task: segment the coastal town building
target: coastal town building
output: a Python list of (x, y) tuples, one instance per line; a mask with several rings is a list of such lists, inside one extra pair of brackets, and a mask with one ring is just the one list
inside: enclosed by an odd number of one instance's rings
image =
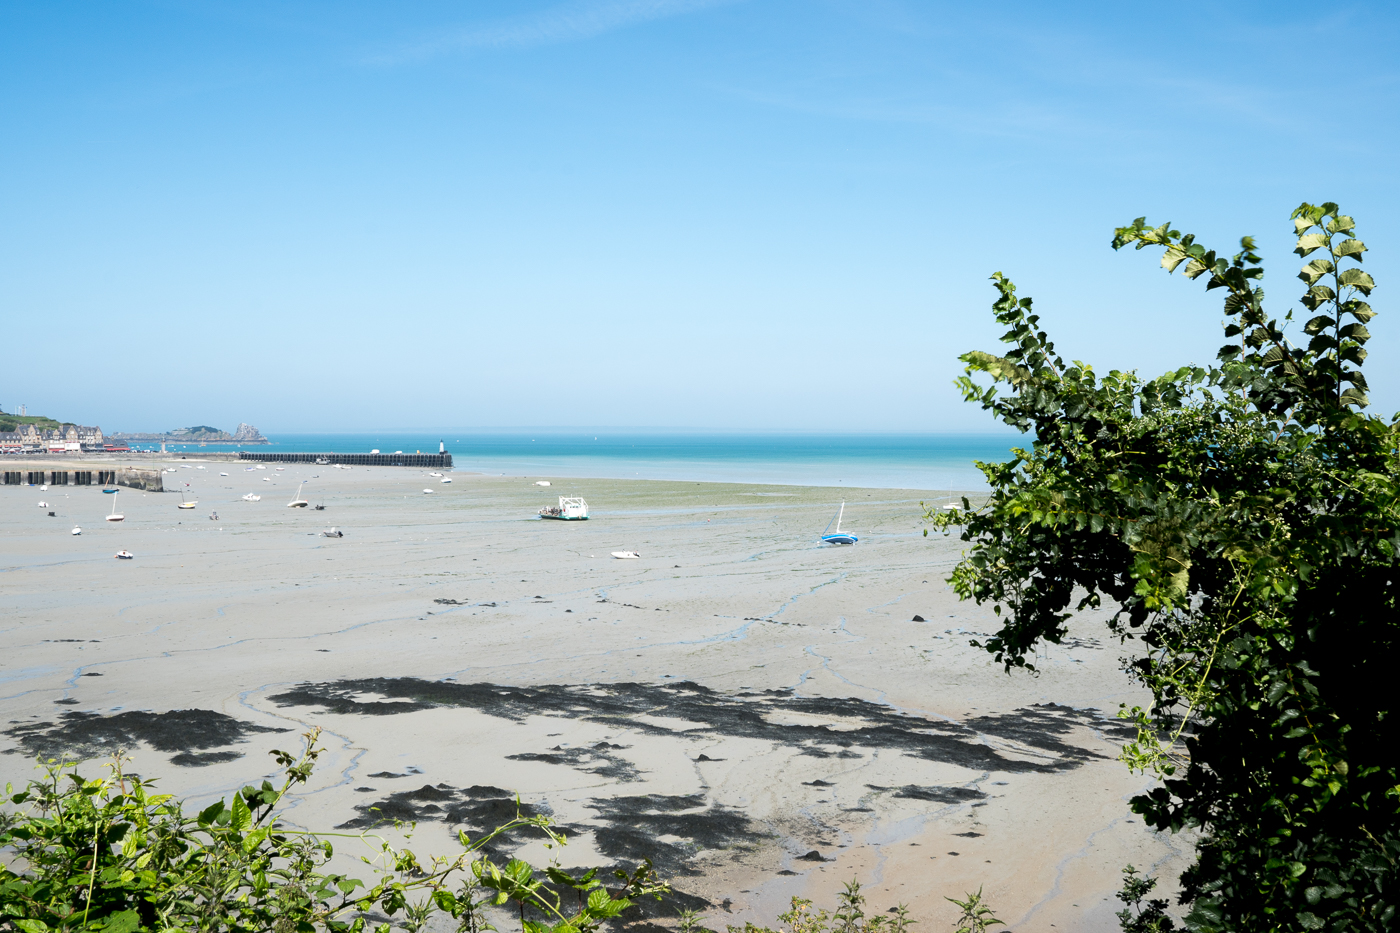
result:
[(35, 424), (23, 424), (14, 432), (0, 432), (0, 451), (8, 453), (40, 452), (63, 453), (87, 450), (103, 450), (104, 436), (100, 427), (65, 424), (56, 429), (40, 430)]

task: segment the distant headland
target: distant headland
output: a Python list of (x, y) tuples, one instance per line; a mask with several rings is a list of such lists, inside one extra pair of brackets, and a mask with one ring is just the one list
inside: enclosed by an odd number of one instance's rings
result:
[(268, 439), (261, 434), (256, 427), (245, 423), (240, 423), (234, 432), (230, 433), (207, 425), (201, 425), (176, 429), (163, 433), (126, 433), (120, 432), (110, 435), (112, 440), (128, 443), (132, 442), (176, 444), (235, 444), (242, 445), (271, 443)]

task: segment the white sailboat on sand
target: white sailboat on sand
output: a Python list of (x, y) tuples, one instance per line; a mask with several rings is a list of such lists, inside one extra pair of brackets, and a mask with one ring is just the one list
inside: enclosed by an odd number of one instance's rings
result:
[[(854, 535), (841, 532), (841, 522), (844, 512), (844, 501), (835, 519), (836, 529), (835, 533), (828, 534), (824, 531), (822, 536), (823, 543), (842, 545), (854, 545), (859, 539)], [(832, 523), (828, 523), (827, 530), (829, 531)]]
[(301, 490), (304, 485), (304, 480), (299, 486), (296, 494), (293, 500), (288, 503), (287, 507), (292, 508), (305, 508), (309, 506), (309, 501), (302, 498)]
[(124, 514), (118, 513), (117, 510), (117, 500), (114, 496), (113, 501), (112, 511), (106, 518), (107, 521), (112, 522), (120, 522), (124, 520)]

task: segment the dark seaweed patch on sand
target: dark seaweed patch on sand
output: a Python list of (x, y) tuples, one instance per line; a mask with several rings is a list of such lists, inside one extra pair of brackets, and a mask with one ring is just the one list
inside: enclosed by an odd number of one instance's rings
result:
[(171, 757), (171, 762), (177, 766), (192, 767), (202, 767), (217, 763), (231, 761), (243, 757), (243, 753), (234, 751), (219, 751), (215, 752), (182, 752)]
[(749, 851), (770, 835), (738, 810), (708, 803), (703, 794), (677, 796), (647, 795), (596, 800), (587, 806), (597, 811), (604, 828), (595, 837), (594, 843), (602, 853), (615, 861), (630, 863), (649, 858), (664, 877), (695, 876), (701, 872), (690, 864), (693, 857), (703, 851), (725, 851), (737, 856)]
[[(801, 697), (786, 689), (734, 695), (717, 692), (691, 682), (664, 684), (550, 685), (520, 688), (486, 683), (464, 684), (408, 678), (379, 678), (303, 684), (269, 698), (282, 706), (320, 707), (332, 712), (351, 715), (386, 715), (438, 707), (465, 708), (516, 722), (539, 715), (573, 718), (655, 735), (674, 735), (678, 732), (658, 723), (639, 721), (639, 716), (688, 721), (685, 736), (753, 738), (796, 748), (802, 754), (819, 758), (861, 758), (859, 749), (898, 751), (914, 757), (957, 765), (979, 771), (1038, 772), (1070, 770), (1091, 759), (1105, 757), (1066, 740), (1075, 728), (1090, 726), (1113, 733), (1120, 725), (1090, 712), (1048, 703), (959, 723), (908, 716), (888, 706), (855, 698)], [(842, 725), (793, 724), (787, 715), (797, 713), (804, 719), (828, 717)], [(996, 748), (987, 737), (1004, 740)]]
[[(250, 734), (283, 732), (291, 730), (259, 726), (211, 710), (187, 709), (156, 713), (144, 711), (127, 711), (107, 716), (77, 711), (63, 713), (57, 722), (46, 721), (20, 725), (4, 730), (4, 734), (16, 740), (27, 755), (46, 758), (91, 759), (129, 750), (142, 743), (162, 752), (186, 752), (224, 747), (244, 741)], [(179, 764), (194, 765), (229, 759), (187, 755)], [(237, 758), (237, 752), (222, 753)]]
[(506, 756), (508, 760), (529, 761), (566, 765), (588, 773), (625, 782), (637, 781), (641, 772), (628, 760), (613, 753), (626, 747), (605, 742), (600, 742), (593, 746), (566, 748), (557, 745), (544, 753), (523, 753)]
[(444, 821), (473, 835), (488, 831), (515, 818), (517, 814), (528, 817), (550, 813), (544, 805), (517, 804), (515, 795), (498, 787), (477, 785), (463, 789), (440, 783), (392, 794), (381, 800), (353, 807), (360, 815), (336, 827), (340, 829), (366, 829), (400, 820), (404, 822)]
[(907, 785), (895, 788), (866, 784), (867, 788), (877, 791), (894, 791), (893, 797), (921, 800), (946, 804), (953, 804), (987, 798), (986, 794), (973, 788), (942, 786)]

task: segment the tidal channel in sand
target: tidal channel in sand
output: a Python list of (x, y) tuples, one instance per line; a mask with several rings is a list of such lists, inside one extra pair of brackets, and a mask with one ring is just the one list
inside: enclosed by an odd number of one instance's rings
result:
[[(1115, 930), (1119, 871), (1126, 863), (1174, 877), (1190, 853), (1181, 841), (1150, 833), (1129, 813), (1126, 800), (1149, 783), (1114, 760), (1124, 733), (1113, 712), (1144, 700), (1117, 668), (1122, 647), (1107, 638), (1102, 611), (1077, 616), (1066, 644), (1042, 651), (1039, 676), (1006, 674), (968, 641), (995, 628), (991, 610), (960, 603), (944, 581), (964, 545), (934, 533), (924, 538), (918, 491), (590, 479), (451, 475), (451, 485), (416, 470), (295, 465), (281, 470), (177, 460), (167, 488), (190, 482), (200, 507), (177, 511), (180, 495), (120, 491), (121, 524), (104, 522), (113, 498), (96, 487), (0, 487), (0, 568), (6, 612), (0, 625), (3, 780), (24, 782), (36, 755), (101, 758), (122, 747), (163, 788), (197, 804), (273, 773), (269, 748), (295, 746), (306, 726), (321, 726), (329, 752), (289, 817), (308, 828), (364, 827), (383, 817), (419, 820), (415, 849), (450, 853), (456, 828), (484, 828), (522, 803), (559, 820), (572, 840), (557, 856), (565, 866), (651, 857), (681, 893), (662, 913), (694, 905), (714, 928), (748, 919), (772, 923), (794, 893), (830, 906), (841, 882), (856, 876), (877, 908), (904, 902), (929, 930), (942, 928), (955, 911), (943, 898), (979, 888), (1013, 930)], [(588, 522), (541, 522), (534, 514), (561, 494), (586, 496), (593, 513)], [(824, 547), (817, 537), (843, 498), (856, 547)], [(285, 507), (300, 483), (318, 511)], [(546, 862), (544, 849), (528, 845), (521, 853)], [(609, 552), (626, 549), (642, 559), (614, 560)]]

